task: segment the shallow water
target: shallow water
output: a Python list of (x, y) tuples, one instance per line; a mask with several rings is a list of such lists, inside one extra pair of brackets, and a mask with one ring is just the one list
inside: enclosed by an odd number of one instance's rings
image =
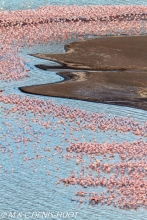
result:
[[(95, 133), (90, 130), (74, 131), (71, 138), (70, 131), (70, 126), (71, 122), (67, 121), (65, 127), (61, 126), (57, 129), (58, 119), (50, 115), (44, 117), (27, 112), (25, 116), (17, 113), (7, 114), (12, 105), (1, 103), (2, 108), (1, 117), (1, 126), (0, 130), (1, 134), (1, 143), (2, 147), (0, 151), (1, 158), (0, 181), (1, 186), (0, 189), (1, 198), (0, 207), (0, 214), (5, 213), (6, 219), (10, 219), (11, 215), (17, 219), (26, 219), (26, 215), (30, 219), (34, 219), (36, 211), (39, 219), (47, 219), (39, 213), (42, 212), (51, 212), (47, 218), (50, 219), (79, 219), (98, 219), (103, 220), (118, 219), (124, 219), (128, 220), (133, 219), (146, 219), (147, 215), (144, 209), (134, 210), (123, 210), (110, 206), (90, 205), (87, 200), (81, 204), (76, 200), (75, 193), (83, 188), (81, 186), (69, 186), (67, 187), (61, 184), (55, 185), (60, 178), (67, 177), (72, 169), (75, 168), (76, 172), (80, 172), (80, 165), (76, 167), (76, 161), (73, 159), (68, 161), (59, 154), (55, 155), (54, 147), (58, 145), (63, 147), (66, 154), (66, 147), (70, 144), (66, 142), (66, 138), (73, 142), (75, 137), (81, 141), (92, 142), (96, 140), (97, 142), (114, 141), (122, 142), (126, 140), (131, 141), (139, 140), (140, 136), (136, 136), (131, 133), (125, 134), (113, 131), (107, 131), (106, 133), (99, 131)], [(37, 51), (43, 52), (47, 51), (51, 53), (54, 52), (64, 52), (64, 43), (42, 45), (38, 48), (26, 48), (22, 51), (21, 56), (26, 57), (30, 60), (28, 64), (31, 70), (29, 74), (30, 78), (16, 82), (1, 82), (1, 89), (4, 89), (4, 95), (15, 94), (23, 96), (34, 97), (33, 95), (21, 93), (18, 87), (26, 85), (54, 82), (62, 80), (62, 78), (53, 72), (40, 70), (34, 67), (35, 64), (42, 64), (55, 65), (54, 62), (42, 60), (32, 57), (27, 54)], [(146, 111), (126, 107), (122, 107), (111, 105), (107, 105), (89, 102), (39, 96), (35, 96), (36, 98), (46, 100), (52, 100), (58, 105), (65, 105), (83, 110), (87, 110), (90, 113), (94, 112), (101, 113), (105, 113), (111, 116), (126, 117), (129, 115), (136, 120), (146, 121), (147, 115)], [(37, 118), (42, 122), (50, 121), (52, 125), (49, 129), (45, 129), (42, 125), (32, 121)], [(76, 212), (73, 218), (68, 218), (67, 212)], [(43, 159), (35, 159), (36, 155), (36, 151)], [(50, 147), (51, 151), (45, 151), (45, 147)], [(26, 138), (30, 139), (24, 144), (23, 140)], [(14, 156), (10, 157), (11, 148)], [(91, 186), (87, 191), (94, 190)], [(61, 212), (64, 212), (64, 216), (60, 216)], [(72, 126), (79, 127), (73, 123)], [(27, 156), (30, 160), (25, 160)], [(48, 158), (53, 158), (52, 162)], [(20, 142), (16, 141), (21, 138)], [(66, 135), (62, 134), (66, 131)], [(50, 175), (46, 174), (50, 171)], [(73, 197), (75, 201), (71, 201)], [(32, 136), (33, 133), (37, 136)]]
[[(9, 104), (0, 103), (1, 110), (0, 121), (0, 166), (0, 195), (1, 199), (0, 204), (0, 219), (29, 219), (75, 219), (109, 220), (113, 219), (120, 220), (124, 219), (129, 220), (143, 220), (147, 219), (147, 214), (143, 208), (136, 210), (124, 210), (116, 208), (112, 206), (90, 205), (87, 200), (81, 204), (76, 200), (75, 193), (80, 190), (83, 190), (81, 186), (66, 186), (62, 184), (56, 184), (59, 178), (68, 176), (73, 168), (78, 172), (80, 172), (81, 165), (77, 166), (75, 159), (67, 160), (53, 148), (58, 145), (63, 147), (66, 154), (66, 148), (69, 144), (66, 140), (74, 141), (74, 138), (78, 138), (81, 142), (87, 141), (92, 142), (95, 140), (98, 142), (115, 141), (122, 142), (126, 140), (131, 141), (139, 140), (140, 136), (136, 136), (130, 132), (126, 134), (114, 131), (110, 131), (104, 132), (99, 130), (95, 133), (91, 130), (83, 130), (73, 131), (72, 136), (70, 133), (70, 128), (69, 124), (78, 128), (76, 124), (67, 120), (65, 126), (61, 125), (56, 117), (52, 115), (44, 116), (27, 112), (26, 115), (22, 115), (17, 112), (9, 113), (9, 110), (14, 106)], [(19, 87), (23, 86), (57, 82), (63, 79), (54, 72), (40, 70), (34, 67), (35, 64), (58, 65), (54, 62), (43, 60), (29, 56), (30, 53), (42, 53), (47, 52), (49, 53), (64, 52), (64, 45), (69, 42), (64, 42), (52, 43), (48, 45), (41, 45), (30, 48), (24, 48), (20, 55), (30, 60), (26, 64), (31, 70), (29, 73), (29, 78), (23, 80), (8, 82), (1, 82), (0, 89), (4, 89), (4, 95), (15, 94), (20, 95), (23, 97), (34, 97), (34, 95), (25, 94), (20, 92)], [(70, 106), (71, 109), (76, 108), (88, 111), (89, 114), (93, 112), (105, 114), (109, 116), (124, 117), (131, 117), (145, 123), (147, 116), (147, 112), (142, 110), (124, 107), (88, 102), (84, 101), (38, 96), (36, 94), (35, 98), (47, 101), (52, 99), (56, 105)], [(5, 9), (10, 9), (27, 8), (28, 4), (22, 5), (24, 1), (16, 1), (12, 3), (8, 0), (3, 4), (1, 3)], [(63, 2), (49, 1), (37, 1), (30, 6), (35, 8), (36, 6), (48, 4), (63, 4)], [(80, 5), (89, 4), (112, 4), (112, 1), (100, 1), (96, 2), (84, 1), (80, 1)], [(134, 2), (128, 1), (113, 1), (113, 4), (135, 4)], [(37, 118), (41, 123), (50, 121), (51, 125), (47, 130), (42, 124), (35, 121)], [(35, 216), (36, 213), (42, 212), (49, 213), (48, 217)], [(78, 212), (73, 218), (66, 217), (67, 212)], [(79, 1), (64, 1), (64, 4), (79, 4)], [(146, 4), (146, 1), (137, 1), (136, 4)], [(36, 160), (36, 152), (42, 157)], [(91, 186), (86, 192), (94, 190)], [(48, 146), (51, 151), (45, 151)], [(61, 212), (65, 215), (60, 216)], [(10, 155), (12, 149), (12, 157)], [(53, 158), (51, 162), (49, 158)], [(75, 201), (71, 201), (73, 197)]]
[(76, 0), (60, 0), (62, 1), (56, 0), (45, 0), (35, 1), (17, 0), (13, 1), (5, 0), (6, 1), (1, 1), (0, 6), (1, 10), (13, 10), (33, 8), (38, 8), (39, 6), (52, 5), (147, 5), (147, 1), (145, 0), (137, 0), (139, 1), (133, 0), (112, 0), (80, 0), (82, 1)]

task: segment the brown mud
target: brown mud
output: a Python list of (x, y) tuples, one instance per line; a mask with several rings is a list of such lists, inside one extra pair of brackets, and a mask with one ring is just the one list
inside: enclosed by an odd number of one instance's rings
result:
[[(147, 63), (146, 59), (147, 55), (147, 36), (136, 36), (126, 37), (108, 37), (86, 40), (72, 43), (65, 46), (66, 53), (60, 54), (34, 54), (33, 56), (48, 60), (52, 60), (62, 64), (62, 66), (54, 67), (42, 65), (35, 65), (39, 68), (46, 70), (55, 68), (59, 75), (63, 76), (65, 81), (49, 84), (21, 87), (21, 91), (29, 93), (50, 96), (75, 99), (121, 105), (147, 110)], [(65, 72), (60, 72), (61, 68), (65, 70)], [(68, 69), (78, 70), (76, 71), (69, 71)]]

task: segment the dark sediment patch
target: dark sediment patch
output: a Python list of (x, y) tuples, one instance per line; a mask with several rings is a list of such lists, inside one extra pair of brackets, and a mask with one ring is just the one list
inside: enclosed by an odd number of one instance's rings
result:
[[(53, 60), (63, 64), (63, 66), (58, 67), (59, 71), (59, 75), (63, 76), (65, 80), (61, 82), (56, 83), (32, 86), (19, 88), (24, 92), (55, 97), (59, 97), (75, 99), (121, 105), (144, 109), (147, 110), (147, 64), (146, 60), (147, 52), (147, 36), (135, 36), (133, 37), (108, 37), (77, 42), (66, 45), (66, 53), (62, 54), (35, 54), (34, 56), (44, 59)], [(68, 69), (70, 68), (77, 69), (77, 72), (60, 72), (60, 69)], [(46, 70), (53, 67), (42, 65), (37, 65), (37, 67)], [(84, 71), (88, 69), (88, 73)], [(92, 70), (96, 70), (93, 73)]]
[(100, 70), (104, 71), (107, 70), (147, 70), (147, 64), (146, 60), (147, 52), (147, 36), (132, 36), (126, 37), (107, 37), (92, 39), (84, 40), (65, 45), (66, 53), (56, 54), (32, 54), (33, 56), (44, 59), (48, 60), (52, 60), (60, 63), (69, 68), (79, 69)]
[(47, 19), (42, 18), (42, 19), (36, 22), (35, 19), (33, 22), (32, 18), (30, 21), (27, 17), (27, 19), (23, 19), (16, 21), (4, 20), (0, 20), (0, 27), (12, 27), (19, 26), (34, 25), (43, 24), (54, 23), (58, 23), (62, 22), (66, 23), (73, 22), (75, 23), (80, 21), (84, 23), (88, 23), (93, 21), (96, 22), (100, 21), (101, 22), (105, 22), (122, 21), (131, 21), (135, 20), (136, 21), (140, 20), (145, 21), (147, 20), (147, 13), (138, 13), (140, 14), (134, 13), (128, 13), (124, 14), (119, 14), (111, 16), (97, 16), (91, 17), (89, 18), (80, 16), (76, 18), (64, 18), (60, 17), (56, 18), (45, 18)]

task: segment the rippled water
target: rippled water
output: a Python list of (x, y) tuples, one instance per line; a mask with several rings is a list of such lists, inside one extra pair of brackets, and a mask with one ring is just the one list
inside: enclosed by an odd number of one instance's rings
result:
[[(82, 189), (79, 185), (76, 189), (74, 186), (64, 186), (61, 184), (55, 185), (60, 177), (67, 177), (72, 169), (76, 167), (76, 172), (80, 171), (80, 166), (76, 166), (74, 159), (68, 161), (59, 154), (54, 155), (54, 146), (61, 145), (65, 150), (68, 145), (65, 139), (70, 139), (69, 121), (67, 119), (66, 128), (60, 125), (60, 129), (57, 129), (58, 119), (53, 117), (52, 115), (43, 117), (28, 112), (25, 116), (21, 115), (16, 112), (12, 114), (8, 113), (12, 106), (4, 103), (0, 103), (1, 108), (0, 123), (0, 144), (2, 147), (0, 151), (0, 164), (2, 167), (0, 171), (0, 219), (13, 219), (9, 216), (10, 212), (17, 212), (13, 214), (14, 219), (37, 219), (30, 216), (34, 212), (52, 212), (53, 216), (47, 219), (63, 219), (56, 216), (57, 212), (78, 212), (77, 217), (64, 219), (76, 219), (81, 220), (85, 219), (100, 220), (120, 220), (124, 219), (129, 220), (143, 220), (147, 219), (147, 214), (144, 209), (134, 210), (123, 210), (110, 206), (90, 205), (87, 201), (81, 204), (76, 201), (70, 201), (77, 191)], [(20, 92), (19, 87), (27, 85), (34, 85), (44, 83), (52, 83), (63, 79), (54, 72), (40, 70), (34, 67), (35, 64), (45, 64), (54, 65), (54, 62), (42, 60), (29, 56), (30, 53), (45, 52), (51, 53), (60, 52), (64, 52), (64, 44), (70, 42), (60, 42), (47, 45), (40, 45), (36, 47), (26, 48), (22, 51), (21, 56), (25, 57), (30, 60), (25, 66), (29, 65), (31, 70), (29, 74), (30, 78), (16, 82), (1, 82), (0, 89), (4, 89), (4, 95), (13, 94), (11, 93), (23, 96), (34, 97), (33, 95), (25, 94)], [(146, 121), (147, 116), (147, 112), (142, 110), (125, 107), (101, 104), (76, 100), (72, 100), (39, 96), (35, 95), (36, 98), (46, 100), (52, 100), (58, 105), (66, 105), (75, 108), (84, 109), (90, 112), (105, 113), (111, 116), (126, 117), (129, 115), (136, 120)], [(26, 8), (30, 5), (34, 8), (40, 5), (53, 4), (103, 4), (146, 4), (146, 1), (116, 1), (66, 1), (37, 1), (24, 4), (25, 1), (12, 1), (7, 0), (0, 4), (6, 9), (11, 9)], [(83, 141), (93, 141), (94, 139), (100, 142), (111, 141), (117, 141), (121, 142), (126, 140), (131, 141), (137, 140), (141, 137), (129, 133), (126, 135), (112, 131), (104, 132), (99, 131), (95, 133), (92, 131), (84, 131), (73, 132), (73, 138), (80, 138), (84, 135)], [(41, 124), (32, 121), (37, 118), (42, 122), (50, 121), (53, 125), (48, 129), (43, 128)], [(20, 137), (32, 139), (26, 145), (22, 142), (16, 143)], [(36, 152), (33, 147), (37, 144), (37, 153), (42, 156), (42, 159), (36, 160), (35, 157)], [(17, 216), (20, 212), (24, 213), (28, 213), (27, 216)], [(13, 157), (10, 157), (10, 149), (13, 149)], [(50, 152), (43, 150), (47, 147), (50, 147)], [(33, 139), (31, 133), (36, 134), (36, 139)], [(27, 155), (31, 159), (24, 161)], [(66, 130), (66, 136), (62, 136)], [(48, 160), (53, 157), (52, 161)], [(94, 190), (91, 186), (90, 190)], [(49, 170), (50, 175), (47, 174)], [(3, 212), (5, 216), (1, 215)], [(44, 217), (39, 219), (46, 219)]]
[[(86, 201), (81, 204), (76, 201), (71, 201), (77, 191), (82, 189), (81, 186), (76, 187), (72, 186), (55, 185), (60, 177), (67, 177), (70, 173), (70, 172), (76, 165), (74, 160), (67, 161), (58, 154), (54, 156), (54, 146), (61, 145), (65, 150), (68, 145), (64, 138), (70, 139), (69, 120), (66, 124), (66, 129), (61, 126), (60, 130), (56, 128), (54, 131), (53, 127), (57, 126), (58, 120), (52, 116), (44, 117), (28, 113), (25, 116), (21, 115), (16, 112), (11, 115), (7, 114), (12, 105), (7, 105), (1, 102), (2, 109), (1, 116), (1, 125), (0, 132), (2, 133), (1, 142), (3, 147), (0, 152), (1, 158), (0, 165), (4, 168), (0, 170), (0, 196), (1, 194), (0, 209), (1, 213), (6, 212), (8, 214), (14, 211), (13, 216), (16, 214), (15, 219), (27, 219), (24, 217), (17, 216), (20, 212), (29, 214), (29, 219), (35, 219), (31, 217), (33, 212), (52, 212), (52, 216), (48, 217), (48, 219), (63, 219), (60, 217), (54, 216), (59, 212), (78, 212), (77, 217), (65, 219), (87, 219), (100, 220), (121, 219), (131, 220), (146, 219), (147, 215), (143, 208), (136, 211), (132, 210), (126, 211), (110, 206), (91, 205)], [(18, 87), (26, 85), (30, 85), (43, 83), (60, 81), (63, 78), (52, 72), (39, 70), (33, 66), (37, 63), (54, 65), (54, 62), (47, 61), (32, 57), (27, 54), (37, 51), (43, 52), (47, 51), (51, 53), (54, 52), (62, 52), (64, 51), (63, 47), (66, 42), (35, 47), (30, 49), (26, 48), (22, 51), (21, 56), (27, 57), (30, 60), (28, 64), (31, 69), (30, 74), (30, 78), (16, 82), (1, 82), (1, 88), (5, 90), (4, 94), (9, 94), (13, 93), (23, 96), (34, 97), (32, 95), (21, 93)], [(52, 100), (58, 105), (66, 105), (72, 108), (78, 108), (87, 110), (89, 112), (105, 113), (111, 115), (127, 117), (129, 115), (137, 120), (145, 121), (147, 117), (147, 113), (146, 111), (124, 107), (87, 102), (57, 98), (52, 98), (40, 96), (34, 96), (37, 98), (45, 100)], [(131, 141), (137, 140), (141, 137), (137, 137), (131, 133), (126, 134), (118, 133), (112, 131), (104, 132), (98, 131), (96, 134), (92, 131), (82, 131), (74, 132), (72, 138), (78, 137), (79, 141), (84, 133), (84, 141), (93, 141), (94, 139), (99, 142), (104, 142), (108, 140), (121, 142), (126, 140)], [(40, 125), (31, 120), (36, 118), (43, 122), (50, 120), (52, 127), (47, 130)], [(17, 143), (17, 139), (21, 136), (29, 138), (33, 140), (24, 146), (23, 142)], [(35, 155), (34, 146), (37, 142), (38, 153), (44, 159), (35, 160)], [(47, 152), (43, 150), (47, 146), (51, 148), (51, 152)], [(13, 156), (11, 159), (9, 154), (10, 148), (13, 150)], [(36, 133), (36, 140), (32, 138), (31, 133)], [(31, 159), (27, 161), (24, 160), (27, 155)], [(53, 161), (49, 162), (48, 158), (53, 158)], [(77, 166), (76, 171), (80, 170), (80, 166)], [(66, 136), (63, 138), (63, 134), (66, 130)], [(93, 186), (86, 190), (93, 190)], [(49, 177), (47, 174), (48, 170), (50, 173)], [(37, 219), (45, 219), (45, 217), (41, 218), (41, 217)], [(11, 172), (13, 168), (15, 172)], [(7, 215), (6, 219), (10, 219)], [(58, 171), (58, 166), (61, 169)]]

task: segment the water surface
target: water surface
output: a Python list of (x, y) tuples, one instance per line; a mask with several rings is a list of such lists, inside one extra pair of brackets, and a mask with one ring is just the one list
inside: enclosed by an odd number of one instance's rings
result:
[(80, 0), (82, 1), (76, 0), (60, 0), (62, 1), (56, 0), (44, 0), (36, 1), (16, 0), (12, 1), (6, 0), (5, 1), (1, 1), (0, 5), (1, 9), (8, 10), (29, 9), (27, 8), (38, 8), (39, 6), (52, 5), (89, 5), (147, 5), (147, 1), (143, 0), (137, 0), (139, 1), (133, 0), (96, 0)]

